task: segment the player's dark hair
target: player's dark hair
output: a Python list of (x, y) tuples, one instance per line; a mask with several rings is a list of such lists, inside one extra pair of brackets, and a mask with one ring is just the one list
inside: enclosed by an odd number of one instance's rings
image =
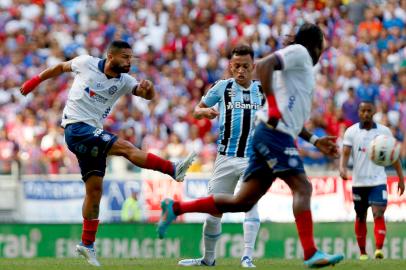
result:
[(125, 41), (121, 40), (114, 40), (109, 46), (108, 48), (108, 52), (114, 52), (112, 53), (119, 51), (117, 50), (126, 49), (132, 49), (129, 43)]
[(318, 60), (318, 56), (315, 50), (315, 49), (319, 49), (321, 52), (323, 45), (323, 34), (321, 28), (315, 24), (309, 23), (304, 23), (299, 29), (299, 30), (295, 36), (294, 41), (294, 43), (299, 44), (300, 44), (306, 48), (311, 56), (313, 60), (313, 64), (316, 64)]
[(254, 58), (254, 52), (252, 48), (252, 47), (249, 46), (244, 44), (239, 44), (241, 45), (236, 46), (231, 52), (230, 58), (234, 56), (234, 55), (239, 56), (250, 55), (253, 60)]

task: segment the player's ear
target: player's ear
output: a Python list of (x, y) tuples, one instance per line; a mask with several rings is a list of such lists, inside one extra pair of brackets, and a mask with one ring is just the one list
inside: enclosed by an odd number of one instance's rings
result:
[(110, 51), (108, 51), (107, 55), (107, 59), (110, 60), (113, 58), (113, 53)]
[(228, 63), (227, 68), (227, 73), (231, 75), (232, 75), (232, 70), (231, 72), (232, 69), (231, 68), (232, 64), (231, 59)]

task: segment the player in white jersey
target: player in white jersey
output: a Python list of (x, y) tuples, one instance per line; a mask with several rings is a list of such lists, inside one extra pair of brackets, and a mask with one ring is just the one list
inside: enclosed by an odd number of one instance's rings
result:
[(60, 63), (55, 66), (48, 68), (36, 76), (24, 83), (20, 90), (22, 94), (26, 95), (32, 91), (43, 81), (60, 75), (65, 72), (74, 72), (74, 78), (62, 116), (62, 126), (65, 130), (65, 139), (69, 149), (75, 154), (78, 160), (83, 180), (85, 184), (86, 193), (82, 209), (83, 221), (82, 242), (76, 247), (78, 252), (86, 258), (90, 264), (98, 266), (100, 265), (95, 256), (94, 244), (99, 221), (99, 206), (102, 193), (102, 184), (105, 173), (107, 155), (123, 156), (134, 164), (140, 167), (160, 171), (169, 175), (178, 181), (183, 181), (186, 171), (191, 164), (195, 154), (191, 153), (186, 159), (176, 164), (149, 153), (142, 151), (129, 142), (120, 138), (113, 134), (103, 130), (103, 119), (107, 117), (114, 103), (122, 96), (126, 94), (133, 94), (149, 100), (153, 98), (155, 89), (151, 81), (145, 80), (139, 82), (127, 73), (129, 72), (133, 55), (131, 47), (127, 42), (116, 40), (108, 47), (107, 59), (101, 59), (87, 55), (78, 56), (70, 61)]
[[(265, 101), (259, 82), (252, 80), (252, 73), (254, 69), (254, 51), (249, 45), (239, 45), (232, 50), (229, 68), (232, 78), (218, 81), (207, 93), (196, 107), (194, 113), (195, 118), (199, 119), (204, 118), (213, 119), (218, 116), (220, 121), (218, 145), (218, 153), (215, 163), (213, 174), (208, 185), (208, 194), (233, 194), (238, 182), (242, 179), (244, 172), (248, 165), (248, 158), (253, 150), (252, 140), (254, 127), (255, 113), (261, 108)], [(181, 260), (178, 264), (183, 266), (202, 265), (215, 266), (215, 246), (221, 235), (221, 214), (218, 215), (208, 215), (203, 226), (204, 252), (203, 258)], [(247, 212), (243, 223), (244, 235), (244, 249), (241, 260), (241, 266), (247, 268), (255, 267), (252, 260), (255, 242), (260, 225), (258, 210), (256, 204), (251, 210)], [(218, 104), (218, 111), (212, 107)]]
[[(312, 187), (306, 175), (294, 141), (298, 135), (311, 142), (324, 153), (333, 157), (338, 157), (337, 148), (331, 137), (318, 138), (305, 130), (303, 125), (310, 115), (314, 84), (313, 66), (317, 63), (322, 52), (324, 39), (321, 29), (314, 24), (304, 23), (295, 36), (295, 43), (260, 60), (257, 64), (257, 74), (268, 100), (268, 120), (256, 127), (253, 140), (254, 152), (250, 157), (249, 164), (244, 177), (244, 181), (237, 195), (215, 195), (187, 202), (165, 199), (162, 203), (162, 215), (158, 227), (158, 232), (161, 237), (165, 234), (168, 226), (179, 215), (190, 212), (203, 212), (213, 214), (228, 212), (245, 212), (251, 209), (267, 191), (276, 177), (283, 179), (288, 185), (292, 191), (293, 199), (293, 211), (299, 236), (304, 252), (305, 265), (311, 267), (321, 267), (338, 263), (344, 258), (341, 254), (332, 255), (319, 251), (315, 246), (313, 234), (313, 224), (310, 207)], [(274, 85), (272, 81), (274, 72), (276, 76)]]
[[(352, 188), (354, 205), (356, 216), (354, 227), (358, 245), (360, 250), (360, 260), (367, 260), (368, 256), (366, 252), (367, 218), (367, 210), (371, 205), (374, 221), (375, 251), (375, 258), (379, 259), (383, 258), (382, 248), (385, 240), (386, 230), (384, 215), (387, 204), (387, 190), (386, 186), (387, 178), (384, 167), (376, 165), (368, 158), (367, 151), (367, 147), (374, 138), (382, 134), (392, 136), (390, 129), (385, 126), (373, 122), (373, 116), (375, 112), (375, 107), (373, 103), (369, 102), (361, 102), (358, 111), (360, 122), (353, 125), (346, 130), (344, 136), (342, 153), (340, 163), (340, 175), (344, 180), (348, 180), (347, 164), (351, 155), (353, 159)], [(400, 159), (393, 164), (399, 178), (398, 183), (399, 196), (403, 194), (405, 188), (404, 183), (404, 179)]]

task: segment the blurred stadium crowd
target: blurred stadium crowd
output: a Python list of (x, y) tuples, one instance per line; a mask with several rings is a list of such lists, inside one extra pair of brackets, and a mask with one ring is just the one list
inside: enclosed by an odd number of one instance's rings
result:
[[(124, 39), (132, 44), (136, 56), (131, 71), (137, 79), (149, 79), (154, 82), (158, 93), (152, 102), (129, 96), (120, 100), (106, 122), (105, 129), (119, 134), (139, 147), (173, 160), (179, 159), (192, 149), (200, 151), (199, 160), (191, 170), (210, 172), (216, 155), (216, 121), (192, 119), (191, 112), (209, 86), (225, 76), (230, 48), (241, 42), (251, 44), (257, 57), (262, 57), (280, 48), (285, 37), (294, 33), (297, 26), (306, 21), (318, 23), (324, 31), (328, 46), (322, 56), (318, 68), (313, 114), (307, 126), (318, 135), (329, 134), (341, 138), (346, 127), (357, 121), (357, 107), (359, 100), (373, 100), (377, 105), (376, 121), (389, 126), (398, 140), (403, 141), (402, 156), (406, 161), (406, 27), (406, 1), (316, 0), (240, 0), (82, 0), (0, 0), (0, 173), (10, 172), (12, 159), (19, 162), (24, 174), (77, 173), (79, 169), (73, 155), (65, 147), (62, 130), (59, 126), (60, 118), (72, 77), (68, 74), (42, 84), (34, 93), (25, 98), (18, 92), (21, 83), (49, 66), (82, 54), (103, 57), (106, 48), (112, 39)], [(321, 169), (333, 169), (337, 164), (325, 158), (309, 143), (298, 141), (306, 164)], [(112, 160), (111, 170), (138, 170), (119, 160)]]

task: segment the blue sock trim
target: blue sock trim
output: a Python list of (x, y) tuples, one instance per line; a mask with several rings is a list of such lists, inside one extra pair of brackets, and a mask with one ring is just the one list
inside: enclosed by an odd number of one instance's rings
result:
[(258, 218), (247, 218), (243, 221), (246, 222), (255, 222), (260, 223), (260, 219)]
[(88, 248), (94, 248), (94, 243), (93, 243), (89, 245), (84, 245), (83, 242), (80, 242), (80, 245), (85, 247)]
[(204, 237), (212, 239), (216, 239), (220, 237), (221, 235), (221, 233), (213, 235), (204, 233)]

